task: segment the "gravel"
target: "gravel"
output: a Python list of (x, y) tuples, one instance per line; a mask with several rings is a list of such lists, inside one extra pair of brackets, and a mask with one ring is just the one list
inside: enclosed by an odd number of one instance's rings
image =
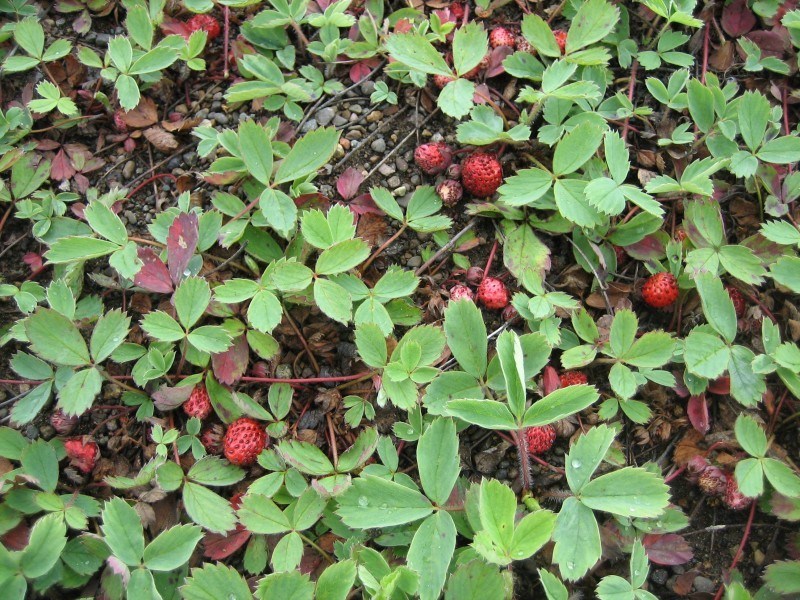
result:
[(332, 107), (327, 107), (317, 111), (315, 116), (317, 123), (322, 126), (326, 126), (331, 123), (336, 115), (336, 110)]

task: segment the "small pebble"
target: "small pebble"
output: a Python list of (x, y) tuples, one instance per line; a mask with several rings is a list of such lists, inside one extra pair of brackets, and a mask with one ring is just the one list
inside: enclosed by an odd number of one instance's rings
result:
[(694, 587), (697, 592), (702, 593), (713, 593), (716, 589), (716, 584), (710, 579), (706, 577), (702, 576), (697, 576), (694, 581)]
[(326, 126), (331, 123), (336, 115), (336, 110), (332, 107), (327, 107), (318, 111), (315, 116), (317, 122), (322, 126)]
[(370, 147), (373, 151), (381, 153), (385, 152), (386, 148), (386, 143), (383, 138), (379, 137), (372, 142)]
[(125, 164), (122, 169), (122, 173), (125, 179), (131, 179), (134, 173), (135, 169), (135, 162), (132, 160), (128, 160)]
[(395, 173), (396, 170), (394, 166), (387, 163), (385, 163), (378, 168), (378, 172), (382, 175), (387, 177)]

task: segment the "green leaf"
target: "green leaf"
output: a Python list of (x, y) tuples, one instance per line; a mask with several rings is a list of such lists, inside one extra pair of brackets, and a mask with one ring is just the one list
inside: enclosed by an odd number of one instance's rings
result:
[(460, 460), (458, 452), (458, 439), (454, 422), (450, 419), (436, 418), (419, 440), (417, 448), (417, 461), (422, 487), (428, 497), (437, 505), (442, 505), (446, 503), (451, 493), (460, 472)]
[(619, 9), (611, 4), (606, 0), (589, 0), (580, 6), (571, 23), (567, 36), (565, 50), (568, 54), (601, 40), (611, 33), (619, 19)]
[(555, 545), (553, 556), (553, 561), (558, 564), (562, 578), (572, 582), (581, 578), (601, 557), (601, 544), (599, 527), (591, 509), (583, 505), (574, 497), (569, 497), (564, 502), (558, 514), (553, 534)]
[(550, 57), (560, 57), (562, 53), (548, 24), (539, 16), (533, 13), (529, 13), (524, 16), (521, 27), (522, 33), (525, 38), (538, 53)]
[(781, 494), (790, 498), (800, 498), (800, 479), (789, 466), (782, 462), (771, 458), (767, 458), (762, 461), (763, 471), (771, 485)]
[(411, 68), (432, 75), (452, 76), (453, 74), (439, 51), (422, 35), (414, 33), (404, 33), (389, 35), (385, 43), (386, 49), (393, 58)]
[(760, 458), (765, 456), (768, 446), (767, 438), (765, 432), (752, 417), (744, 414), (740, 414), (736, 421), (734, 429), (737, 441), (745, 451), (753, 457)]
[(63, 315), (51, 309), (45, 308), (40, 308), (24, 321), (25, 332), (34, 352), (44, 359), (54, 364), (66, 366), (79, 366), (86, 365), (91, 362), (87, 345), (76, 326)]
[(128, 237), (126, 229), (120, 218), (104, 204), (98, 201), (91, 202), (84, 210), (84, 214), (89, 224), (95, 232), (110, 241), (118, 245), (124, 245), (128, 241)]
[(737, 330), (737, 321), (733, 303), (728, 293), (723, 286), (722, 281), (716, 276), (710, 273), (702, 273), (695, 277), (695, 281), (702, 303), (704, 315), (711, 326), (730, 343), (734, 341)]
[(370, 323), (365, 323), (356, 327), (355, 340), (359, 355), (364, 362), (369, 366), (377, 368), (385, 366), (387, 361), (387, 348), (385, 338), (379, 327)]
[(484, 57), (488, 50), (488, 37), (484, 29), (476, 23), (472, 22), (456, 30), (452, 43), (453, 58), (455, 70), (459, 76), (463, 76), (479, 64)]
[(553, 156), (553, 172), (559, 177), (576, 171), (594, 155), (603, 139), (604, 130), (594, 123), (587, 121), (578, 125), (559, 142)]
[(744, 93), (739, 101), (737, 113), (739, 128), (745, 143), (752, 152), (755, 152), (763, 140), (770, 116), (770, 106), (769, 102), (761, 93), (754, 91), (749, 91)]
[(39, 58), (43, 56), (45, 40), (44, 31), (38, 19), (30, 17), (18, 22), (14, 29), (14, 39), (17, 44), (30, 55)]
[(714, 99), (711, 89), (705, 86), (697, 79), (691, 79), (688, 83), (687, 87), (689, 112), (698, 128), (704, 133), (709, 133), (715, 122)]
[(605, 456), (614, 440), (615, 431), (606, 425), (601, 425), (590, 429), (587, 433), (580, 435), (569, 451), (565, 461), (567, 482), (572, 492), (578, 494), (589, 481), (591, 477)]
[(144, 550), (144, 563), (147, 568), (156, 571), (171, 571), (188, 562), (198, 542), (203, 536), (201, 528), (194, 525), (176, 525), (160, 533)]
[(756, 155), (761, 160), (765, 162), (777, 164), (788, 164), (800, 161), (800, 138), (793, 136), (782, 136), (769, 141), (763, 145)]
[(140, 75), (158, 72), (170, 66), (177, 60), (178, 54), (174, 49), (163, 46), (157, 46), (140, 57), (133, 63), (128, 73), (131, 75)]
[(800, 293), (800, 258), (792, 256), (783, 256), (770, 266), (770, 274), (776, 282), (788, 288), (796, 293)]
[(539, 510), (522, 518), (515, 528), (510, 549), (510, 555), (515, 560), (524, 560), (532, 556), (550, 540), (555, 525), (556, 515), (550, 511), (544, 510)]
[(370, 193), (377, 206), (389, 216), (399, 221), (404, 222), (403, 210), (389, 191), (384, 188), (374, 187), (370, 189)]
[(220, 326), (203, 326), (195, 329), (187, 335), (187, 341), (198, 350), (202, 352), (206, 352), (211, 354), (223, 352), (232, 345), (232, 336), (227, 330)]
[(254, 296), (250, 302), (247, 313), (248, 321), (255, 329), (264, 333), (269, 333), (280, 323), (283, 315), (282, 307), (280, 302), (272, 292), (265, 290), (261, 290)]
[(315, 600), (345, 600), (354, 584), (357, 571), (356, 563), (353, 559), (349, 559), (332, 564), (326, 568), (319, 577), (317, 581)]
[(419, 574), (419, 587), (417, 592), (421, 600), (435, 600), (439, 598), (447, 576), (449, 565), (455, 549), (457, 532), (455, 524), (449, 513), (445, 511), (438, 511), (424, 520), (415, 533), (410, 545), (407, 556), (408, 566)]
[(714, 379), (720, 376), (727, 368), (731, 353), (729, 347), (717, 336), (694, 329), (687, 337), (685, 342), (684, 357), (689, 373), (710, 379)]
[(620, 470), (610, 472), (591, 481), (582, 487), (580, 495), (583, 504), (595, 510), (599, 510), (629, 518), (649, 518), (659, 516), (666, 507), (669, 501), (668, 487), (662, 478), (643, 468), (627, 467)]
[(441, 91), (437, 99), (437, 104), (445, 114), (456, 119), (460, 119), (469, 113), (474, 106), (473, 99), (475, 92), (475, 83), (466, 79), (461, 78), (449, 82)]
[(525, 413), (523, 423), (524, 427), (540, 426), (554, 422), (580, 412), (595, 402), (600, 397), (597, 391), (593, 386), (581, 385), (576, 385), (555, 390), (529, 407)]
[(236, 569), (224, 565), (220, 563), (203, 563), (202, 568), (192, 568), (190, 577), (186, 578), (184, 584), (180, 589), (181, 597), (185, 600), (215, 600), (219, 598), (226, 598), (226, 600), (251, 600), (252, 598), (248, 585)]
[(614, 356), (618, 358), (624, 356), (629, 350), (635, 341), (638, 328), (638, 319), (633, 311), (629, 310), (621, 310), (616, 313), (612, 322), (609, 339), (610, 348)]
[(110, 356), (124, 341), (128, 333), (130, 325), (130, 318), (120, 310), (116, 309), (107, 312), (97, 321), (90, 340), (90, 346), (91, 354), (96, 363), (100, 363)]
[(272, 175), (273, 155), (270, 139), (264, 127), (248, 119), (238, 127), (239, 143), (242, 158), (247, 168), (247, 172), (262, 184), (268, 187)]
[(19, 562), (22, 573), (29, 579), (34, 579), (42, 576), (49, 572), (56, 564), (67, 542), (66, 533), (66, 525), (59, 514), (49, 514), (39, 519), (31, 529), (28, 539), (28, 544), (21, 553)]
[(315, 270), (318, 275), (331, 275), (345, 272), (354, 268), (366, 260), (370, 253), (369, 246), (362, 240), (357, 238), (343, 241), (333, 245), (321, 253), (316, 263)]
[(800, 593), (800, 561), (793, 561), (784, 560), (774, 562), (767, 567), (764, 578), (768, 587), (773, 591), (783, 595), (796, 594)]
[(557, 180), (554, 187), (555, 200), (559, 211), (564, 218), (583, 228), (593, 228), (602, 222), (603, 218), (598, 211), (589, 204), (585, 191), (587, 186), (586, 181), (574, 179)]
[[(19, 461), (24, 450), (28, 447), (29, 443), (27, 439), (18, 431), (9, 427), (0, 427), (0, 456), (12, 460)], [(55, 481), (57, 481), (58, 475), (57, 461), (55, 467)]]
[(505, 331), (498, 337), (496, 345), (497, 353), (505, 383), (508, 404), (512, 414), (519, 419), (523, 415), (526, 397), (522, 347), (518, 335), (512, 331)]
[(506, 239), (503, 250), (503, 262), (510, 272), (519, 280), (523, 282), (534, 282), (541, 283), (550, 267), (550, 249), (535, 233), (532, 227), (524, 223), (516, 226), (512, 229), (506, 229)]
[(286, 239), (290, 239), (295, 229), (298, 211), (294, 201), (287, 195), (279, 190), (275, 190), (270, 188), (265, 188), (262, 192), (259, 198), (259, 207), (270, 227), (275, 230), (278, 234)]
[(516, 420), (506, 404), (491, 400), (458, 399), (447, 402), (446, 407), (448, 414), (459, 418), (469, 423), (480, 426), (485, 429), (514, 430), (519, 428)]
[(313, 271), (301, 263), (293, 262), (281, 262), (276, 265), (271, 277), (273, 283), (280, 291), (301, 291), (307, 289), (311, 283), (313, 276)]
[(138, 86), (135, 80), (128, 75), (120, 74), (115, 83), (115, 88), (118, 95), (121, 107), (128, 111), (132, 110), (138, 106), (141, 96)]
[(373, 292), (377, 299), (383, 302), (387, 302), (388, 300), (410, 296), (417, 288), (419, 284), (419, 278), (414, 275), (413, 271), (404, 270), (398, 267), (392, 266), (387, 271), (378, 281), (373, 288)]
[(144, 5), (136, 5), (128, 9), (126, 19), (126, 26), (129, 34), (134, 41), (145, 50), (149, 50), (152, 46), (154, 30), (153, 24)]
[(736, 464), (735, 473), (736, 479), (741, 493), (748, 497), (757, 497), (761, 495), (763, 491), (763, 474), (762, 463), (758, 459), (752, 458), (748, 458), (740, 461)]
[(449, 302), (444, 314), (444, 328), (447, 338), (448, 346), (462, 369), (476, 378), (481, 378), (486, 374), (488, 341), (484, 322), (480, 309), (470, 300), (464, 299), (459, 301)]
[(315, 476), (322, 476), (330, 474), (334, 472), (334, 466), (321, 450), (315, 446), (306, 442), (296, 441), (284, 441), (277, 448), (278, 454), (288, 463), (302, 472)]
[(230, 505), (229, 501), (203, 486), (190, 482), (185, 482), (183, 490), (183, 499), (185, 508), (188, 515), (195, 523), (213, 532), (224, 533), (233, 529), (237, 525), (233, 510)]
[(59, 407), (68, 415), (74, 415), (79, 416), (86, 412), (92, 405), (94, 400), (101, 391), (103, 378), (99, 371), (95, 368), (89, 368), (73, 374), (59, 392)]
[(569, 592), (562, 582), (554, 575), (542, 568), (537, 571), (542, 585), (546, 594), (547, 600), (568, 600), (569, 596)]
[(339, 507), (337, 513), (348, 527), (364, 529), (376, 527), (381, 528), (413, 522), (424, 518), (433, 512), (433, 507), (425, 496), (414, 489), (370, 475), (362, 474), (339, 498)]
[(179, 323), (166, 313), (161, 311), (152, 311), (146, 315), (140, 324), (142, 329), (150, 336), (160, 341), (169, 342), (174, 342), (183, 339), (185, 334)]
[(330, 160), (336, 148), (340, 134), (334, 127), (317, 129), (309, 133), (296, 142), (289, 153), (281, 163), (275, 176), (274, 183), (278, 184), (300, 179), (315, 172)]
[(66, 263), (76, 261), (83, 261), (104, 256), (120, 248), (118, 244), (102, 239), (79, 236), (68, 236), (60, 238), (53, 243), (45, 254), (45, 258), (55, 264)]
[(19, 458), (22, 467), (26, 475), (32, 478), (38, 487), (45, 491), (55, 491), (58, 480), (58, 461), (55, 451), (51, 445), (42, 440), (38, 440), (24, 447)]
[(102, 529), (105, 541), (115, 557), (130, 567), (137, 567), (141, 562), (145, 549), (143, 528), (138, 513), (121, 498), (113, 498), (105, 503), (102, 513)]
[(347, 324), (350, 320), (352, 316), (352, 301), (350, 295), (342, 286), (327, 279), (320, 278), (315, 281), (314, 286), (314, 300), (321, 311), (331, 318), (343, 324)]
[(514, 521), (517, 508), (517, 503), (515, 494), (509, 487), (498, 481), (492, 479), (488, 480), (484, 479), (480, 484), (479, 493), (479, 516), (482, 529), (497, 546), (506, 553), (511, 549), (514, 535)]
[(190, 329), (201, 318), (210, 303), (211, 297), (211, 291), (208, 283), (204, 278), (196, 277), (191, 277), (182, 281), (175, 291), (173, 300), (178, 319), (185, 329)]
[(245, 474), (244, 470), (216, 456), (206, 456), (193, 464), (187, 475), (188, 478), (200, 484), (211, 486), (227, 486), (236, 483), (244, 478)]
[(622, 358), (626, 363), (641, 368), (658, 368), (669, 362), (673, 354), (675, 346), (675, 342), (671, 335), (662, 331), (655, 331), (644, 334), (639, 338)]
[(126, 594), (126, 600), (155, 600), (160, 597), (155, 582), (153, 575), (148, 569), (141, 567), (131, 571), (129, 582), (127, 582), (128, 590)]
[(521, 206), (532, 205), (551, 189), (553, 182), (553, 175), (547, 171), (537, 168), (526, 168), (518, 171), (516, 175), (507, 178), (504, 183), (498, 190), (501, 199), (507, 206)]
[(256, 534), (277, 534), (292, 531), (292, 525), (284, 512), (269, 498), (260, 494), (249, 493), (243, 497), (242, 505), (238, 511), (238, 515), (241, 522), (248, 530)]
[(270, 574), (259, 581), (256, 597), (260, 600), (270, 600), (274, 599), (287, 600), (312, 600), (314, 593), (314, 585), (310, 580), (308, 575), (301, 574), (299, 571), (289, 571)]

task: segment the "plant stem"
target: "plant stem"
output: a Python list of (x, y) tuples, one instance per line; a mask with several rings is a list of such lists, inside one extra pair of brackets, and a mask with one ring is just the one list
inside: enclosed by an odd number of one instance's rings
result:
[[(743, 535), (740, 544), (728, 570), (729, 573), (734, 570), (742, 555), (746, 543), (749, 537), (751, 531), (755, 513), (756, 505), (755, 499), (751, 504), (750, 511)], [(723, 582), (714, 597), (714, 600), (720, 600), (725, 590), (725, 586)]]
[(477, 219), (473, 218), (469, 223), (446, 244), (421, 266), (416, 270), (415, 275), (419, 276), (423, 273), (441, 256), (447, 252), (453, 247), (454, 247), (457, 241), (477, 224)]
[(520, 479), (523, 490), (528, 490), (532, 489), (530, 458), (527, 448), (527, 441), (525, 429), (520, 429), (513, 432), (514, 440), (517, 446), (520, 468)]
[(301, 539), (312, 547), (321, 554), (324, 559), (331, 564), (334, 564), (334, 559), (316, 543), (303, 534), (299, 532), (297, 532)]
[(394, 234), (388, 239), (377, 249), (371, 255), (363, 264), (360, 269), (360, 273), (364, 273), (376, 258), (389, 246), (404, 233), (408, 226), (407, 223), (403, 223), (396, 233)]

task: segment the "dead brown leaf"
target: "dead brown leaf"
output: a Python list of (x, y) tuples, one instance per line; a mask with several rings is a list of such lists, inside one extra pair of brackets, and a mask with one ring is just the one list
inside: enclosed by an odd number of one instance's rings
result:
[(137, 107), (132, 110), (125, 112), (120, 112), (120, 117), (127, 126), (133, 128), (145, 128), (155, 124), (158, 120), (158, 113), (154, 101), (147, 97), (143, 97)]
[(373, 213), (364, 213), (359, 219), (357, 229), (357, 235), (363, 239), (371, 246), (377, 246), (386, 236), (387, 223), (385, 217), (377, 215)]
[(198, 125), (203, 120), (199, 118), (183, 118), (176, 121), (162, 120), (161, 125), (167, 132), (184, 132), (189, 131)]
[(160, 152), (170, 152), (178, 147), (178, 140), (170, 133), (157, 126), (148, 128), (144, 132), (145, 138), (157, 148)]

